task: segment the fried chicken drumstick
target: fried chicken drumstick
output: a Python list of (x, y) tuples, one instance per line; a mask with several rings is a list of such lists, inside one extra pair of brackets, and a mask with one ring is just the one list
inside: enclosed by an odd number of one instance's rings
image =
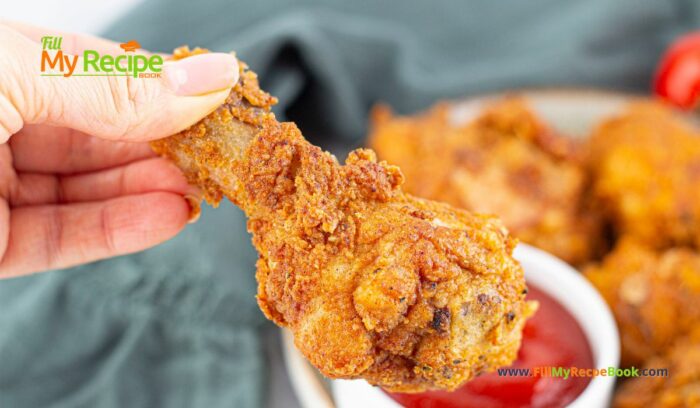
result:
[[(268, 319), (293, 331), (296, 346), (324, 375), (334, 378), (362, 378), (385, 389), (409, 392), (435, 388), (452, 389), (479, 374), (515, 360), (525, 319), (534, 312), (535, 305), (525, 301), (526, 288), (521, 267), (511, 256), (515, 242), (498, 219), (473, 214), (404, 194), (400, 187), (403, 177), (398, 168), (376, 161), (373, 151), (362, 149), (352, 152), (343, 166), (330, 154), (308, 143), (293, 123), (278, 123), (269, 109), (276, 99), (259, 89), (256, 75), (241, 64), (241, 79), (222, 106), (197, 124), (179, 134), (153, 143), (154, 150), (178, 164), (190, 181), (202, 189), (208, 202), (215, 205), (225, 196), (245, 211), (259, 258), (257, 263), (258, 303)], [(173, 54), (176, 59), (204, 51), (180, 48)]]

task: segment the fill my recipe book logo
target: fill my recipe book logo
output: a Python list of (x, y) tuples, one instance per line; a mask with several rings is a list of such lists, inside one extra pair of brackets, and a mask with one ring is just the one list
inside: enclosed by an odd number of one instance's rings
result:
[(79, 76), (131, 76), (135, 78), (160, 78), (164, 61), (162, 55), (147, 55), (137, 54), (136, 50), (141, 46), (135, 39), (119, 45), (125, 54), (117, 55), (101, 54), (95, 50), (85, 50), (82, 55), (74, 55), (64, 54), (61, 48), (63, 38), (59, 36), (44, 36), (41, 40), (42, 45), (41, 64), (41, 76), (60, 76), (64, 77)]
[(564, 379), (580, 377), (597, 377), (601, 376), (630, 378), (631, 377), (668, 377), (668, 368), (644, 368), (630, 367), (625, 369), (613, 367), (609, 367), (606, 369), (599, 369), (572, 367), (550, 366), (541, 366), (532, 368), (499, 368), (497, 371), (499, 377), (538, 377), (562, 378)]

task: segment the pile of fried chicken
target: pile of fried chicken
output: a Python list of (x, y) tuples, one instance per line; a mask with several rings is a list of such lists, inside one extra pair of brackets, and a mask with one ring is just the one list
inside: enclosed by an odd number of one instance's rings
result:
[(576, 140), (556, 133), (538, 118), (522, 99), (511, 97), (494, 103), (468, 124), (455, 122), (449, 105), (441, 104), (424, 113), (407, 117), (396, 117), (385, 107), (375, 108), (369, 142), (380, 158), (400, 166), (407, 179), (403, 189), (418, 196), (444, 201), (464, 209), (500, 215), (514, 236), (548, 251), (578, 267), (600, 291), (615, 314), (621, 337), (623, 366), (669, 368), (669, 377), (639, 378), (623, 381), (617, 392), (613, 406), (620, 408), (655, 407), (700, 407), (700, 133), (667, 108), (655, 102), (634, 102), (623, 112), (602, 122), (588, 138)]
[[(343, 166), (330, 154), (308, 143), (293, 123), (279, 123), (269, 108), (276, 100), (259, 88), (256, 75), (240, 62), (240, 79), (223, 105), (200, 122), (178, 134), (152, 143), (153, 150), (177, 163), (191, 183), (200, 187), (209, 203), (215, 205), (225, 196), (246, 213), (253, 243), (260, 255), (257, 264), (258, 302), (265, 315), (279, 325), (291, 329), (297, 347), (324, 375), (334, 378), (361, 378), (392, 391), (418, 391), (435, 388), (453, 389), (477, 375), (511, 363), (516, 357), (526, 319), (533, 314), (537, 304), (524, 300), (527, 292), (521, 266), (511, 255), (517, 242), (495, 216), (480, 215), (404, 193), (401, 186), (405, 179), (398, 167), (376, 160), (374, 152), (362, 148), (351, 153)], [(206, 50), (177, 49), (173, 56), (177, 60)]]
[(512, 233), (524, 241), (539, 247), (573, 264), (582, 264), (601, 253), (601, 225), (597, 215), (591, 211), (585, 199), (588, 182), (577, 145), (570, 139), (557, 135), (541, 121), (518, 99), (507, 99), (486, 109), (479, 117), (466, 124), (454, 124), (448, 104), (439, 104), (425, 113), (409, 117), (393, 117), (387, 107), (379, 106), (372, 113), (373, 122), (368, 144), (376, 151), (380, 158), (400, 167), (406, 178), (405, 191), (418, 196), (446, 202), (458, 207), (481, 213), (497, 214)]

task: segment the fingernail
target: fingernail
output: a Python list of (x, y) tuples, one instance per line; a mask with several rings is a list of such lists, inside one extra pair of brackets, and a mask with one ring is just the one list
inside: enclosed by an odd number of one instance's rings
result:
[(184, 198), (190, 207), (190, 211), (187, 223), (192, 224), (196, 222), (200, 218), (201, 212), (201, 198), (193, 195), (188, 194), (184, 196)]
[(194, 96), (222, 90), (234, 86), (238, 80), (239, 72), (237, 60), (233, 55), (224, 53), (206, 53), (166, 63), (163, 67), (164, 75), (169, 85), (177, 95), (186, 96)]

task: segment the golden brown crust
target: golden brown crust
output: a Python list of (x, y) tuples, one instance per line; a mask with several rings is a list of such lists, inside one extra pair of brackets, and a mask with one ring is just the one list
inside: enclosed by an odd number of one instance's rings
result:
[(696, 330), (693, 334), (677, 340), (667, 354), (652, 357), (646, 361), (643, 368), (652, 369), (667, 369), (669, 376), (665, 376), (632, 378), (623, 382), (616, 392), (613, 405), (614, 408), (645, 408), (649, 407), (668, 408), (691, 408), (700, 406), (700, 330)]
[[(296, 345), (322, 373), (332, 377), (353, 378), (359, 376), (389, 389), (411, 391), (435, 387), (452, 389), (478, 373), (513, 361), (518, 350), (522, 325), (532, 310), (523, 301), (522, 271), (510, 256), (514, 243), (497, 220), (473, 215), (402, 194), (399, 188), (402, 177), (397, 168), (376, 161), (371, 150), (358, 150), (350, 154), (345, 166), (340, 166), (332, 156), (307, 143), (292, 124), (282, 124), (277, 130), (258, 134), (235, 171), (242, 176), (245, 197), (239, 201), (250, 218), (249, 227), (260, 256), (258, 278), (260, 283), (258, 297), (261, 307), (271, 319), (294, 330)], [(487, 295), (486, 300), (473, 307), (480, 295)]]
[(625, 113), (602, 123), (590, 139), (590, 165), (595, 180), (594, 193), (597, 205), (604, 210), (606, 217), (613, 224), (618, 235), (629, 235), (654, 247), (661, 249), (679, 245), (700, 246), (700, 139), (698, 133), (681, 121), (668, 109), (656, 103), (642, 103), (631, 106)]
[(649, 357), (663, 353), (668, 349), (675, 339), (691, 331), (700, 321), (700, 255), (688, 249), (673, 249), (663, 252), (658, 252), (630, 237), (625, 237), (618, 242), (615, 249), (599, 264), (588, 267), (584, 272), (587, 278), (596, 286), (612, 309), (619, 327), (622, 345), (622, 362), (624, 366), (639, 365)]
[(373, 151), (360, 149), (351, 153), (343, 166), (333, 156), (308, 143), (293, 123), (278, 123), (268, 109), (273, 100), (257, 88), (257, 81), (244, 70), (241, 79), (224, 106), (186, 131), (153, 145), (155, 150), (176, 162), (191, 181), (204, 189), (210, 202), (215, 203), (224, 195), (241, 207), (249, 218), (248, 227), (260, 256), (257, 264), (258, 302), (268, 318), (293, 330), (297, 347), (325, 375), (336, 378), (365, 378), (370, 382), (395, 391), (418, 391), (431, 388), (453, 389), (474, 376), (509, 363), (516, 357), (525, 320), (533, 313), (535, 305), (525, 302), (525, 284), (521, 267), (511, 256), (515, 243), (497, 218), (472, 214), (402, 193), (403, 176), (397, 167), (376, 161)]
[(577, 143), (556, 134), (541, 122), (519, 98), (509, 98), (490, 106), (477, 118), (469, 124), (457, 126), (451, 123), (448, 104), (440, 104), (423, 114), (410, 117), (393, 117), (387, 107), (375, 108), (369, 142), (381, 158), (399, 166), (407, 176), (406, 191), (422, 197), (447, 202), (458, 207), (477, 212), (497, 214), (513, 234), (524, 241), (544, 249), (573, 264), (580, 264), (595, 258), (603, 248), (602, 228), (599, 218), (585, 200), (588, 187), (588, 179), (582, 166)]
[(631, 105), (623, 113), (600, 124), (588, 142), (588, 162), (593, 180), (593, 201), (600, 208), (618, 241), (614, 250), (599, 264), (586, 268), (585, 273), (603, 295), (615, 314), (622, 341), (622, 364), (669, 369), (669, 378), (641, 378), (625, 381), (616, 394), (614, 406), (619, 408), (654, 407), (692, 407), (700, 405), (700, 341), (700, 337), (685, 336), (696, 328), (700, 319), (700, 256), (697, 252), (700, 236), (700, 144), (697, 132), (680, 120), (671, 110), (657, 103), (645, 102)]

